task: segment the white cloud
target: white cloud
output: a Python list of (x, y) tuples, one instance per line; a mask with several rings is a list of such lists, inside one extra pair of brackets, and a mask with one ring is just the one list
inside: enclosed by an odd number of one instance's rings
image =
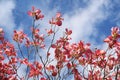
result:
[(104, 1), (106, 0), (98, 0), (100, 1), (96, 0), (91, 0), (87, 6), (88, 7), (86, 7), (82, 9), (81, 8), (76, 10), (73, 15), (71, 15), (65, 14), (64, 17), (65, 18), (64, 23), (65, 25), (64, 26), (69, 27), (71, 27), (69, 28), (73, 30), (73, 33), (72, 38), (74, 42), (81, 40), (92, 42), (94, 41), (91, 41), (95, 39), (91, 39), (90, 36), (98, 36), (97, 31), (96, 24), (101, 22), (102, 20), (106, 19), (107, 15), (104, 10), (103, 7), (105, 6), (107, 7), (109, 2), (107, 1), (109, 0)]
[(5, 30), (10, 31), (12, 31), (15, 26), (14, 21), (14, 19), (12, 11), (15, 7), (15, 5), (13, 1), (14, 0), (1, 0), (0, 3), (0, 28), (2, 26)]

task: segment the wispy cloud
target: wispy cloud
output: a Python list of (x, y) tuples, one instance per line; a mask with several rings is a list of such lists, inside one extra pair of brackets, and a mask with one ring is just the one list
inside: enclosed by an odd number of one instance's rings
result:
[(12, 12), (15, 7), (14, 1), (12, 0), (1, 0), (0, 3), (0, 27), (1, 25), (4, 29), (8, 31), (12, 31), (13, 30), (15, 26), (13, 14)]
[(109, 0), (104, 1), (106, 0), (98, 0), (100, 1), (95, 0), (91, 0), (87, 6), (88, 7), (76, 9), (76, 11), (71, 15), (65, 14), (64, 16), (65, 20), (64, 22), (65, 26), (72, 28), (73, 32), (72, 39), (73, 37), (73, 42), (76, 41), (74, 42), (81, 40), (92, 42), (95, 40), (90, 37), (93, 36), (95, 37), (98, 36), (97, 31), (98, 31), (96, 25), (102, 21), (103, 20), (107, 18), (107, 15), (104, 11), (106, 10), (102, 8), (105, 8), (105, 6), (107, 7), (109, 2), (107, 1)]

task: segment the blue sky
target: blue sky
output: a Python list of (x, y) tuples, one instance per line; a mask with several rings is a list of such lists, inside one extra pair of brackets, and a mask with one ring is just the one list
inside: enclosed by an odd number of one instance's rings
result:
[(15, 29), (22, 29), (26, 31), (30, 28), (31, 24), (31, 18), (26, 14), (28, 10), (30, 10), (32, 5), (33, 6), (42, 10), (42, 12), (45, 16), (44, 20), (42, 20), (41, 25), (42, 28), (50, 27), (49, 26), (48, 22), (51, 17), (55, 15), (55, 13), (59, 11), (63, 14), (64, 20), (62, 27), (63, 29), (67, 27), (68, 28), (73, 30), (73, 36), (72, 34), (73, 40), (73, 42), (76, 42), (80, 40), (84, 40), (84, 41), (93, 43), (94, 44), (98, 43), (102, 43), (102, 41), (105, 37), (106, 36), (110, 34), (110, 28), (114, 26), (119, 26), (120, 24), (120, 8), (119, 10), (120, 6), (119, 0), (45, 0), (23, 0), (25, 1), (17, 0), (1, 0), (0, 3), (0, 26), (3, 27), (7, 34), (12, 35), (12, 31)]
[(32, 5), (33, 6), (42, 10), (42, 12), (45, 16), (44, 20), (42, 20), (41, 25), (42, 28), (45, 28), (49, 26), (48, 22), (51, 17), (55, 15), (55, 13), (59, 11), (63, 14), (64, 20), (62, 27), (63, 29), (66, 27), (73, 30), (73, 36), (72, 34), (73, 40), (73, 41), (77, 41), (82, 40), (94, 43), (99, 42), (100, 44), (105, 37), (106, 36), (110, 34), (110, 28), (114, 26), (119, 26), (120, 24), (120, 8), (119, 10), (120, 6), (119, 0), (45, 0), (23, 0), (25, 1), (17, 0), (1, 0), (0, 3), (0, 26), (4, 28), (7, 33), (11, 33), (12, 36), (12, 31), (15, 29), (22, 29), (26, 31), (30, 28), (31, 24), (31, 18), (26, 14), (28, 10), (30, 10)]
[[(23, 29), (26, 33), (29, 31), (32, 24), (32, 18), (31, 18), (27, 15), (27, 11), (32, 9), (31, 8), (32, 6), (36, 6), (34, 7), (41, 9), (42, 12), (45, 16), (45, 18), (41, 21), (36, 22), (41, 24), (40, 29), (42, 30), (50, 27), (49, 23), (48, 23), (49, 21), (58, 11), (62, 13), (64, 20), (61, 30), (63, 30), (66, 28), (72, 29), (73, 31), (72, 38), (72, 42), (78, 42), (79, 40), (83, 40), (83, 41), (92, 43), (93, 47), (96, 46), (102, 48), (104, 47), (103, 40), (104, 38), (110, 34), (110, 31), (111, 27), (116, 26), (120, 26), (120, 0), (0, 0), (0, 27), (4, 28), (5, 31), (8, 39), (12, 36), (13, 32), (14, 29), (18, 29), (16, 30)], [(57, 35), (60, 36), (61, 33)], [(22, 69), (24, 67), (23, 65)]]

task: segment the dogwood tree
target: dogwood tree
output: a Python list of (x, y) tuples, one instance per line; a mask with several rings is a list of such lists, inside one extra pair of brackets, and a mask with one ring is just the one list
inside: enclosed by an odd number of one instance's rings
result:
[[(108, 46), (109, 47), (105, 50), (100, 49), (96, 48), (95, 49), (91, 49), (90, 43), (85, 43), (85, 42), (81, 40), (77, 43), (74, 43), (70, 42), (71, 38), (72, 30), (66, 28), (64, 31), (64, 36), (62, 36), (57, 39), (55, 39), (56, 35), (58, 32), (60, 33), (59, 29), (61, 28), (62, 22), (64, 19), (59, 11), (58, 13), (57, 11), (56, 16), (55, 16), (49, 21), (50, 27), (47, 28), (49, 29), (45, 29), (46, 33), (41, 33), (40, 29), (36, 23), (36, 21), (44, 19), (44, 15), (42, 13), (40, 9), (37, 9), (33, 6), (31, 11), (28, 11), (28, 15), (33, 18), (33, 24), (29, 31), (32, 32), (30, 36), (25, 33), (24, 31), (20, 31), (14, 30), (14, 32), (13, 36), (11, 36), (16, 43), (17, 44), (14, 44), (5, 38), (5, 34), (4, 30), (0, 27), (0, 80), (52, 80), (70, 80), (71, 77), (75, 80), (120, 80), (120, 31), (119, 27), (113, 27), (111, 30), (111, 35), (104, 39), (104, 41)], [(26, 67), (26, 71), (22, 72), (26, 74), (21, 76), (18, 72), (23, 65)], [(48, 41), (47, 43), (45, 42)]]

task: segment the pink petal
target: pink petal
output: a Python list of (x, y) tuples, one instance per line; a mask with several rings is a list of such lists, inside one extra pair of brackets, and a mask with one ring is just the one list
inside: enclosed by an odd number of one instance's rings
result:
[(56, 13), (56, 18), (61, 17), (61, 13), (59, 12)]
[(29, 11), (26, 13), (30, 16), (33, 16), (31, 11)]
[(108, 36), (108, 37), (104, 39), (104, 42), (110, 42), (112, 40), (112, 36)]
[(37, 9), (36, 11), (35, 9), (35, 13), (40, 14), (41, 10)]

